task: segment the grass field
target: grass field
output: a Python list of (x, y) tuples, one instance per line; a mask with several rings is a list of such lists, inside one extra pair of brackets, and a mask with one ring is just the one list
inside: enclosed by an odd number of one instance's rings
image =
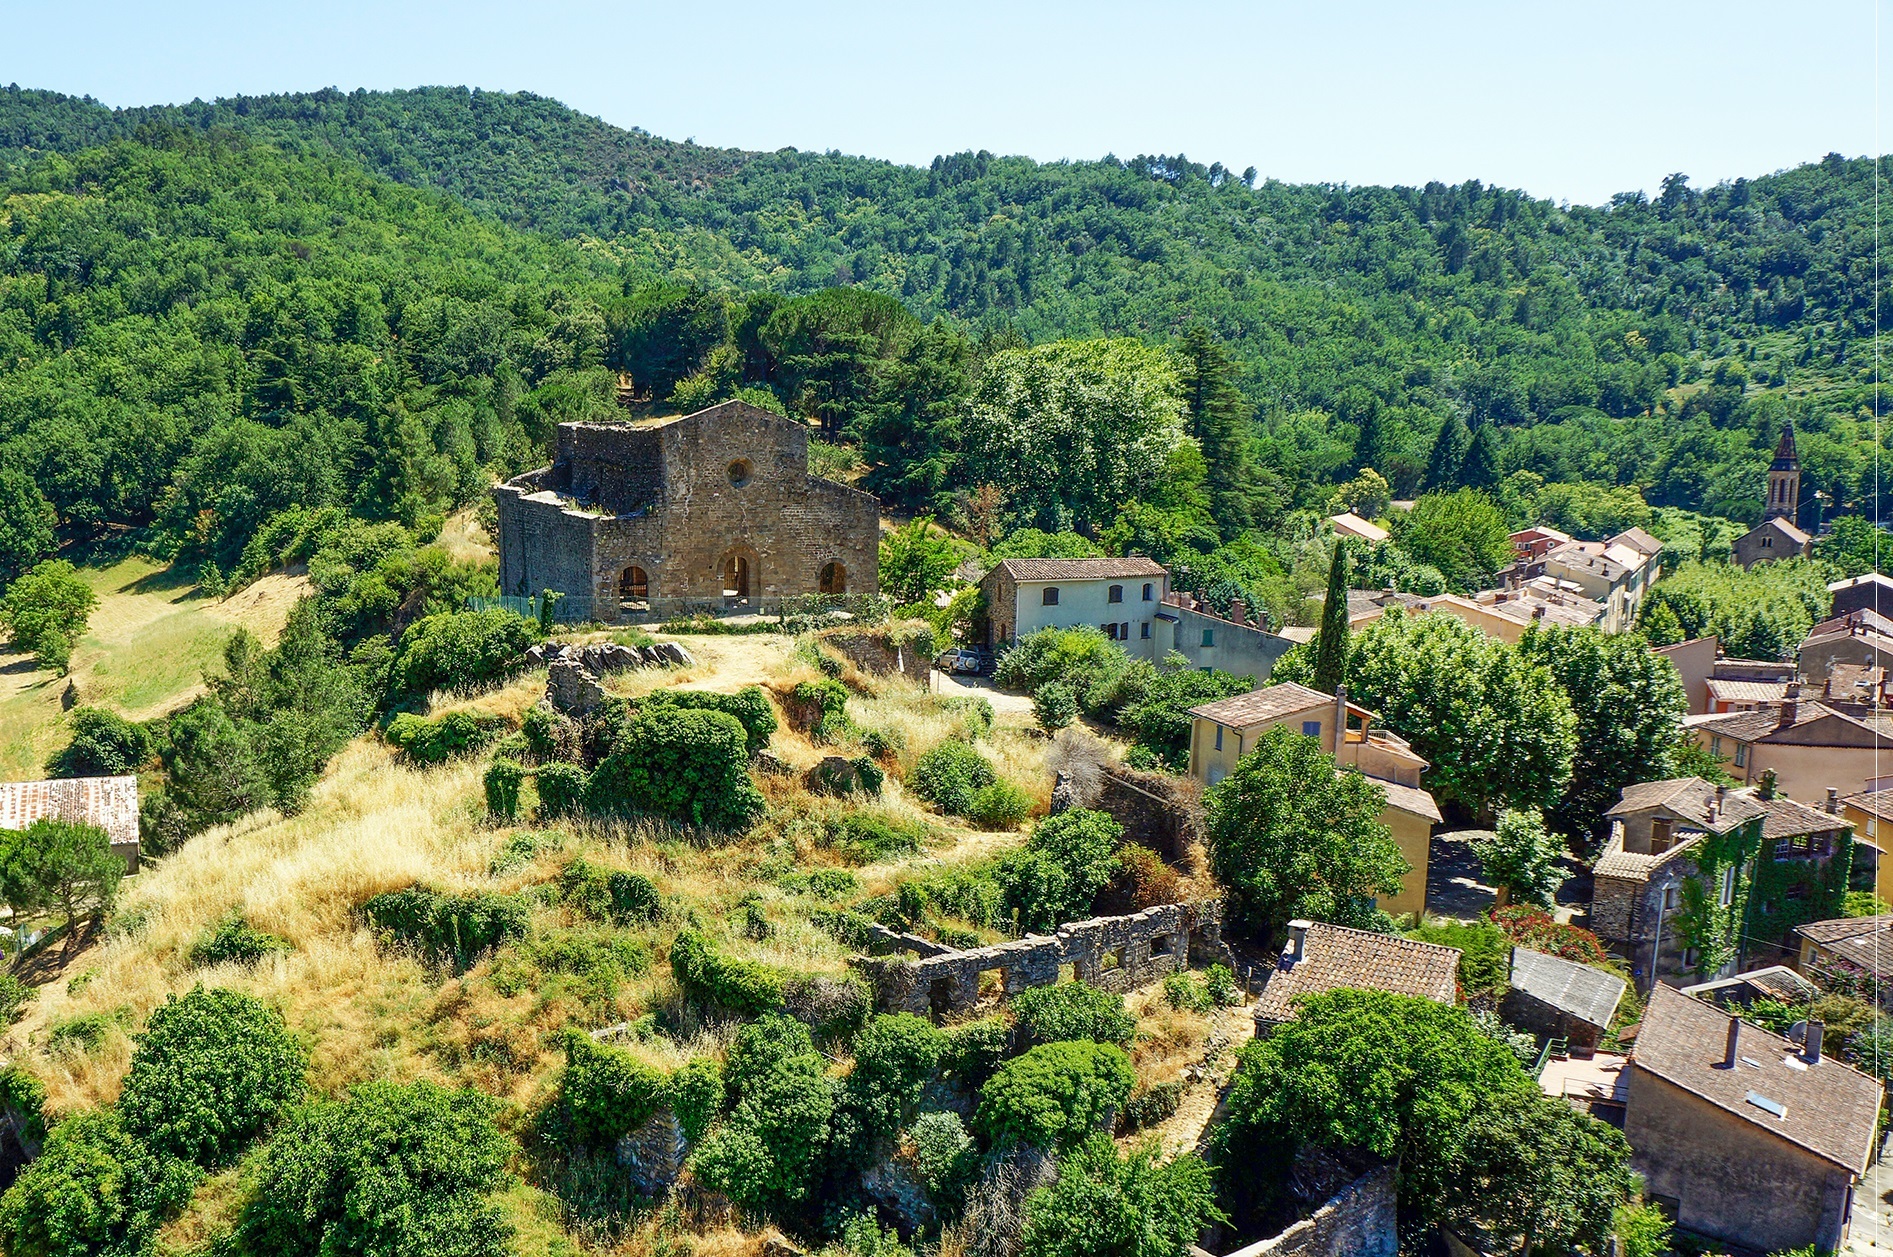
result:
[(76, 705), (106, 706), (132, 719), (146, 719), (177, 707), (201, 690), (203, 670), (216, 665), (225, 641), (241, 625), (271, 643), (307, 584), (300, 576), (269, 575), (223, 601), (204, 598), (186, 578), (149, 559), (129, 558), (107, 566), (81, 568), (81, 574), (99, 595), (99, 605), (73, 655), (71, 673), (66, 678), (35, 667), (29, 656), (0, 653), (0, 778), (12, 780), (36, 776), (48, 755), (63, 743), (62, 722), (70, 685)]

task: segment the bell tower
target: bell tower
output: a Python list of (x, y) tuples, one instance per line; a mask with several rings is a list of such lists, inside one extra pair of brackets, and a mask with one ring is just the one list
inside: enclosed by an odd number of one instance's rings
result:
[(1794, 523), (1798, 512), (1800, 472), (1792, 422), (1788, 421), (1784, 425), (1768, 474), (1767, 498), (1764, 519), (1780, 517)]

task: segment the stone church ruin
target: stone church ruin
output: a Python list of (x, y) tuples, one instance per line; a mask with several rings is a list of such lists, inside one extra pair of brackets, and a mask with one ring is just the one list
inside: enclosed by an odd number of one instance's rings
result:
[(549, 589), (562, 596), (561, 617), (609, 623), (692, 613), (758, 613), (776, 609), (784, 598), (810, 594), (871, 595), (877, 592), (879, 504), (872, 495), (808, 473), (806, 427), (746, 403), (732, 400), (689, 415), (618, 422), (560, 424), (554, 462), (496, 486), (501, 593), (527, 598)]

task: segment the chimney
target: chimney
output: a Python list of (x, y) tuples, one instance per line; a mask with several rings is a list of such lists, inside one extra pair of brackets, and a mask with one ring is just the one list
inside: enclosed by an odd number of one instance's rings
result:
[(1245, 625), (1247, 621), (1247, 608), (1241, 599), (1231, 599), (1229, 617), (1230, 621), (1238, 625)]
[(1282, 952), (1283, 967), (1291, 967), (1305, 959), (1306, 942), (1307, 934), (1312, 922), (1305, 919), (1296, 919), (1288, 923), (1288, 943)]
[(1804, 1061), (1809, 1065), (1818, 1064), (1822, 1056), (1824, 1032), (1824, 1023), (1816, 1019), (1810, 1019), (1807, 1024), (1803, 1054)]
[(1532, 619), (1536, 621), (1544, 619), (1546, 608), (1543, 604), (1533, 607)]
[(1826, 791), (1826, 811), (1831, 815), (1840, 815), (1840, 809), (1838, 789), (1833, 787), (1828, 787)]
[(1728, 1069), (1736, 1068), (1739, 1057), (1739, 1037), (1742, 1023), (1740, 1017), (1731, 1017), (1727, 1028), (1726, 1055), (1722, 1067)]

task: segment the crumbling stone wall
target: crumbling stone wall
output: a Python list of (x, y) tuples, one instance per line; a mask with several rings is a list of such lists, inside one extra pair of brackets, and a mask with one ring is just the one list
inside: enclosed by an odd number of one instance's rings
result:
[[(502, 593), (526, 597), (548, 588), (565, 595), (564, 615), (610, 623), (626, 617), (620, 601), (620, 576), (634, 565), (645, 572), (648, 614), (658, 616), (699, 611), (770, 611), (785, 596), (820, 593), (824, 569), (837, 564), (850, 596), (878, 591), (878, 503), (872, 495), (807, 474), (807, 428), (742, 402), (728, 402), (688, 416), (623, 423), (560, 424), (555, 462), (495, 487)], [(725, 562), (733, 556), (746, 560), (749, 590), (747, 600), (725, 599)]]
[(1125, 840), (1150, 848), (1170, 864), (1185, 864), (1200, 833), (1201, 808), (1200, 795), (1193, 789), (1194, 779), (1142, 772), (1119, 764), (1107, 764), (1103, 770), (1096, 807), (1112, 816), (1125, 830)]
[(1102, 989), (1121, 993), (1160, 980), (1195, 960), (1229, 962), (1228, 952), (1221, 939), (1221, 904), (1213, 900), (1198, 903), (1161, 905), (1131, 915), (1093, 918), (1061, 926), (1054, 936), (1036, 935), (976, 949), (948, 951), (914, 961), (858, 956), (853, 962), (873, 985), (879, 1011), (950, 1015), (966, 1012), (978, 1003), (981, 974), (997, 970), (1006, 996), (1059, 981), (1063, 965), (1072, 966), (1072, 977)]
[(1391, 1164), (1372, 1169), (1340, 1190), (1311, 1215), (1274, 1236), (1231, 1252), (1227, 1257), (1394, 1257), (1398, 1250), (1395, 1170)]
[(640, 1127), (620, 1140), (616, 1149), (616, 1158), (635, 1188), (646, 1195), (657, 1196), (668, 1190), (681, 1175), (689, 1150), (688, 1142), (673, 1111), (668, 1108), (661, 1108)]

